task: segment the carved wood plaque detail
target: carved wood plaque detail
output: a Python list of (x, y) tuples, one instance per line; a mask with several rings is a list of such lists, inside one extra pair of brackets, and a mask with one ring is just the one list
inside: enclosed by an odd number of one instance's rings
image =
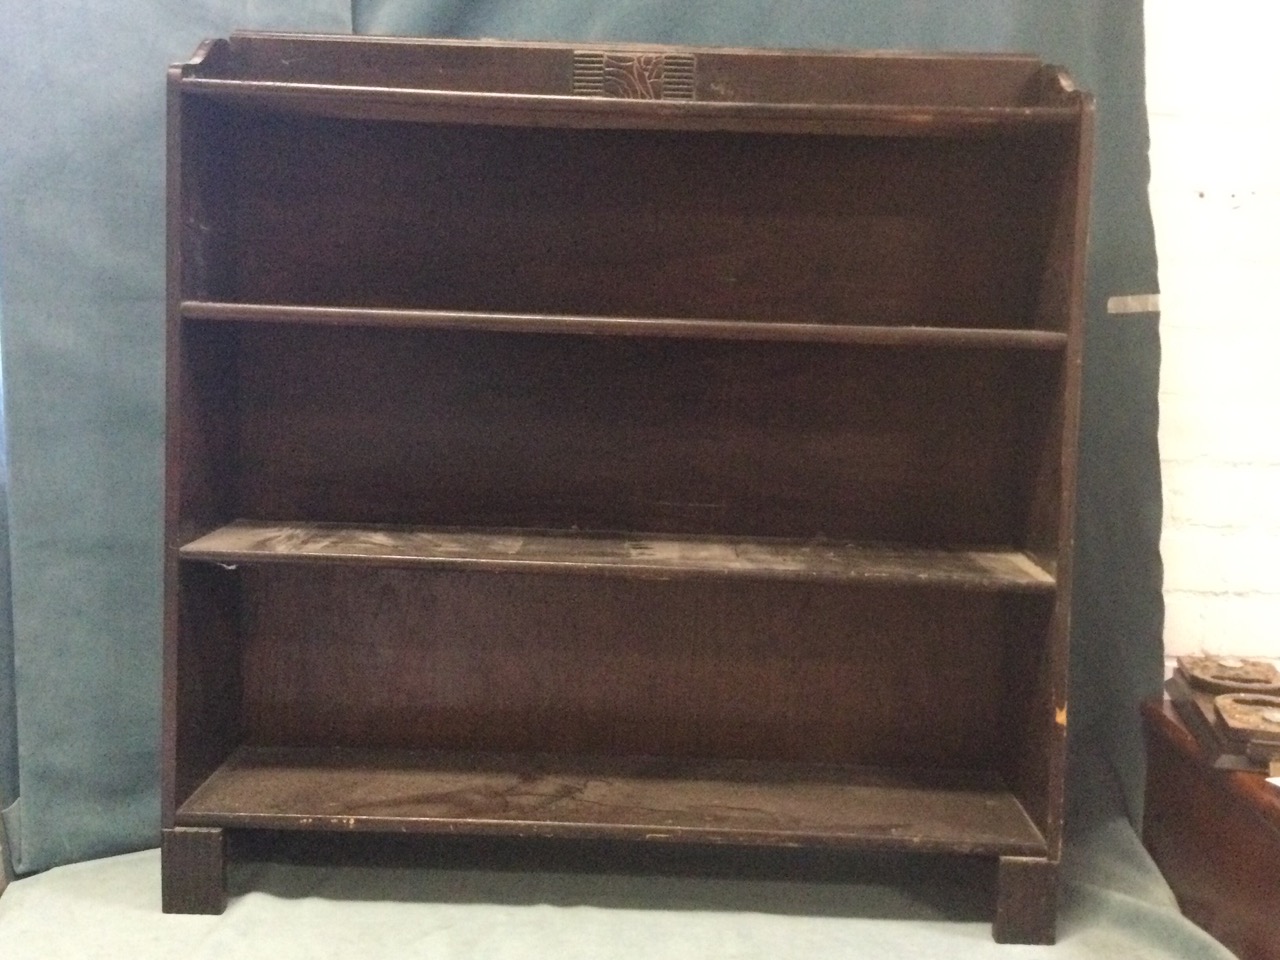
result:
[(635, 99), (694, 100), (696, 60), (692, 54), (634, 54), (579, 51), (574, 54), (572, 88), (573, 95)]

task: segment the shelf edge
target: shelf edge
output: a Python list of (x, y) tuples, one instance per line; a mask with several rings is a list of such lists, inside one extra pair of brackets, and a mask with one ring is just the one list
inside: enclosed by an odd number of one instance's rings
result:
[[(772, 847), (818, 847), (986, 855), (1043, 856), (1047, 846), (1019, 800), (994, 773), (889, 770), (737, 761), (664, 761), (657, 758), (619, 758), (592, 765), (587, 759), (546, 755), (518, 756), (314, 747), (286, 748), (240, 746), (177, 811), (177, 825), (253, 829), (609, 839)], [(898, 793), (918, 796), (925, 806), (935, 806), (922, 823), (943, 809), (964, 820), (1003, 805), (1003, 825), (997, 830), (929, 830), (881, 811), (863, 821), (750, 824), (752, 808), (767, 820), (788, 808), (787, 791), (819, 791), (833, 800)], [(685, 823), (717, 789), (757, 791), (745, 809), (719, 823)], [(814, 809), (825, 805), (810, 799), (785, 815), (795, 818), (806, 805)], [(484, 812), (486, 796), (501, 806), (502, 816)], [(327, 800), (304, 800), (319, 783)], [(466, 798), (455, 811), (440, 810), (457, 796)], [(576, 815), (575, 807), (578, 813), (613, 811), (597, 820)], [(694, 806), (679, 802), (681, 791), (692, 790)], [(353, 812), (374, 807), (388, 808), (385, 812)], [(422, 787), (435, 781), (437, 793)], [(882, 795), (873, 808), (887, 805)]]
[(522, 530), (496, 530), (315, 523), (260, 523), (236, 520), (178, 547), (178, 557), (183, 561), (216, 563), (224, 566), (273, 564), (389, 567), (533, 574), (558, 574), (660, 579), (744, 579), (823, 583), (876, 584), (1008, 592), (1053, 593), (1057, 580), (1023, 550), (935, 550), (821, 541), (785, 541), (757, 538), (598, 535)]
[(999, 106), (907, 105), (651, 100), (582, 96), (352, 85), (272, 80), (246, 80), (183, 76), (179, 83), (183, 93), (229, 102), (268, 104), (326, 115), (506, 126), (617, 126), (697, 130), (735, 130), (744, 132), (940, 136), (1022, 130), (1077, 122), (1081, 113), (1076, 106)]
[(220, 301), (186, 300), (181, 303), (181, 316), (185, 320), (224, 322), (368, 326), (407, 329), (430, 329), (570, 335), (586, 335), (902, 346), (973, 347), (1054, 350), (1065, 349), (1067, 333), (1055, 331), (992, 328), (833, 324), (679, 318), (620, 317), (386, 308), (311, 306), (288, 304), (242, 304)]

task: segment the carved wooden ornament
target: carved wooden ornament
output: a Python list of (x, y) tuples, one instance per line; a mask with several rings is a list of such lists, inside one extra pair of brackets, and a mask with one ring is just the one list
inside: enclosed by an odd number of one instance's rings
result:
[(693, 100), (696, 62), (694, 55), (674, 54), (631, 54), (579, 51), (574, 54), (572, 89), (573, 95), (653, 100)]

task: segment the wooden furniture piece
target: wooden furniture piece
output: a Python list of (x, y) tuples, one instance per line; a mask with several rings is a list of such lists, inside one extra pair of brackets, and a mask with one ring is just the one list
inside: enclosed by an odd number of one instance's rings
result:
[(1170, 885), (1184, 914), (1245, 960), (1280, 960), (1280, 918), (1275, 910), (1280, 881), (1280, 790), (1268, 785), (1262, 772), (1215, 769), (1210, 755), (1189, 731), (1169, 701), (1145, 703), (1142, 708), (1149, 757), (1143, 830), (1144, 842)]
[(1062, 828), (1066, 652), (1092, 103), (1060, 72), (1026, 56), (909, 56), (240, 35), (209, 42), (170, 74), (164, 909), (220, 911), (225, 832), (239, 829), (416, 832), (930, 851), (999, 858), (997, 939), (1051, 940)]

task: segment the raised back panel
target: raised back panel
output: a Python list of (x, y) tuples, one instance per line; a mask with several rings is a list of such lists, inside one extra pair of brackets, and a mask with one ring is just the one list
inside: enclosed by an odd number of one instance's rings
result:
[(577, 130), (346, 121), (222, 108), (232, 197), (228, 271), (210, 272), (212, 298), (244, 302), (410, 307), (487, 311), (1008, 328), (1060, 323), (1061, 315), (1038, 310), (1049, 235), (1046, 213), (1061, 170), (1056, 158), (1063, 132), (1053, 128), (965, 138), (766, 135), (617, 130)]
[(670, 47), (624, 44), (594, 43), (571, 46), (553, 43), (498, 44), (472, 41), (403, 39), (391, 44), (380, 38), (342, 36), (306, 37), (239, 33), (202, 64), (201, 74), (229, 79), (271, 80), (297, 83), (381, 86), (392, 76), (401, 88), (562, 96), (568, 92), (576, 57), (656, 55), (696, 61), (697, 100), (741, 103), (834, 104), (853, 103), (925, 107), (952, 106), (1033, 106), (1060, 101), (1062, 91), (1054, 76), (1046, 78), (1044, 65), (1034, 57), (1008, 54), (955, 56), (924, 53), (886, 55), (876, 52), (845, 52), (837, 56), (754, 49)]
[(997, 349), (930, 350), (819, 345), (256, 325), (239, 329), (239, 517), (260, 520), (311, 520), (835, 538), (918, 544), (1019, 544), (1023, 539), (1038, 459), (1027, 455), (1028, 440), (1047, 431), (1060, 355)]

